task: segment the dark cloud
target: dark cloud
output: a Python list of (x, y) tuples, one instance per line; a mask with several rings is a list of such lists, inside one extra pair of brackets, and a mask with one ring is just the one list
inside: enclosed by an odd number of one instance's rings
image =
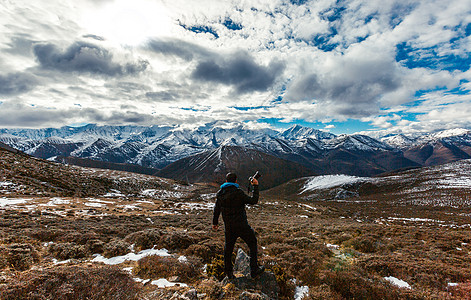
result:
[(106, 39), (103, 37), (91, 34), (86, 34), (88, 35), (84, 35), (81, 37), (93, 39), (99, 41), (103, 41)]
[(163, 92), (148, 92), (144, 95), (149, 99), (153, 100), (168, 101), (175, 100), (179, 96), (177, 93), (173, 92), (165, 91), (161, 91)]
[(27, 92), (31, 90), (36, 86), (38, 82), (32, 75), (25, 73), (17, 72), (19, 73), (11, 73), (4, 75), (0, 75), (0, 95), (12, 95), (19, 94)]
[(149, 63), (143, 60), (136, 62), (121, 64), (114, 62), (112, 53), (106, 49), (90, 43), (76, 42), (70, 46), (64, 51), (62, 51), (52, 44), (41, 44), (34, 46), (34, 53), (42, 68), (58, 70), (64, 72), (73, 72), (97, 74), (111, 76), (130, 75), (142, 72), (146, 69)]
[(159, 53), (165, 55), (174, 56), (178, 57), (187, 61), (191, 61), (195, 58), (203, 57), (207, 57), (213, 55), (211, 52), (197, 45), (179, 40), (175, 39), (155, 39), (147, 42), (147, 48), (154, 52)]
[(199, 62), (192, 74), (193, 78), (200, 81), (205, 81), (224, 84), (233, 86), (237, 92), (241, 94), (256, 91), (266, 91), (274, 82), (277, 77), (284, 71), (285, 65), (278, 61), (272, 61), (268, 66), (258, 65), (249, 54), (244, 52), (238, 52), (234, 54), (226, 57), (217, 57)]
[(311, 101), (329, 106), (330, 113), (336, 113), (344, 116), (353, 117), (358, 117), (367, 116), (379, 109), (379, 100), (386, 94), (398, 90), (401, 86), (402, 81), (397, 73), (393, 64), (387, 62), (371, 61), (372, 62), (352, 63), (347, 63), (343, 65), (339, 65), (339, 69), (327, 74), (308, 74), (300, 77), (294, 81), (292, 85), (288, 88), (285, 99), (289, 101)]
[(58, 126), (72, 123), (76, 120), (83, 121), (90, 123), (95, 123), (115, 125), (130, 124), (152, 124), (156, 122), (156, 117), (148, 114), (144, 114), (129, 110), (118, 110), (107, 112), (98, 109), (88, 108), (53, 109), (28, 105), (21, 103), (13, 102), (9, 101), (2, 104), (2, 108), (0, 111), (0, 126), (5, 127), (33, 127)]
[(12, 37), (10, 42), (7, 45), (11, 48), (6, 48), (5, 51), (17, 55), (21, 55), (29, 57), (32, 55), (32, 49), (33, 45), (35, 42), (29, 35), (25, 34), (16, 34), (16, 35)]

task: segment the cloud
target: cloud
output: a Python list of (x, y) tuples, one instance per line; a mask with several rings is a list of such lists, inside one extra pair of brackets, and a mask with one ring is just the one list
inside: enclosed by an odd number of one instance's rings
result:
[(64, 72), (72, 72), (98, 74), (103, 75), (112, 76), (131, 75), (139, 73), (143, 71), (147, 68), (149, 63), (145, 60), (141, 60), (137, 62), (130, 62), (122, 64), (114, 61), (112, 53), (108, 50), (99, 46), (90, 43), (80, 42), (75, 42), (63, 52), (54, 45), (49, 43), (36, 45), (33, 49), (34, 53), (42, 68), (56, 70)]
[(152, 39), (147, 42), (145, 47), (150, 50), (157, 53), (165, 55), (174, 56), (178, 57), (187, 61), (191, 61), (196, 57), (208, 57), (215, 54), (206, 49), (193, 43), (191, 43), (176, 39), (168, 39)]
[(214, 59), (209, 59), (199, 62), (192, 74), (192, 78), (201, 81), (218, 83), (233, 86), (238, 94), (243, 94), (256, 91), (265, 91), (273, 85), (277, 77), (281, 75), (285, 68), (285, 64), (279, 61), (273, 60), (266, 66), (257, 64), (251, 56), (244, 52), (237, 52), (226, 57), (217, 57)]
[(11, 73), (4, 75), (0, 75), (0, 95), (5, 95), (5, 96), (18, 94), (25, 93), (33, 89), (38, 83), (37, 79), (32, 75), (28, 73), (19, 72), (15, 73)]
[(367, 116), (377, 112), (379, 108), (379, 103), (381, 99), (385, 94), (396, 91), (401, 85), (401, 79), (397, 70), (397, 66), (386, 58), (364, 58), (353, 55), (338, 56), (333, 60), (328, 61), (328, 65), (320, 64), (316, 73), (309, 73), (298, 77), (294, 79), (292, 84), (288, 88), (285, 97), (287, 101), (310, 101), (323, 105), (330, 104), (331, 111), (325, 111), (332, 116), (339, 115), (357, 118)]

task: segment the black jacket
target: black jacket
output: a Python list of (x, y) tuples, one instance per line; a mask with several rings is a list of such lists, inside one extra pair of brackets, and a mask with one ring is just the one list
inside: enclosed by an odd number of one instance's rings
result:
[(251, 197), (246, 194), (239, 188), (233, 185), (230, 185), (225, 187), (224, 186), (218, 191), (216, 203), (214, 208), (213, 225), (218, 225), (218, 219), (221, 212), (223, 217), (224, 223), (226, 227), (232, 227), (246, 225), (248, 224), (245, 208), (245, 204), (257, 204), (259, 199), (259, 194), (258, 185), (254, 186), (253, 196)]

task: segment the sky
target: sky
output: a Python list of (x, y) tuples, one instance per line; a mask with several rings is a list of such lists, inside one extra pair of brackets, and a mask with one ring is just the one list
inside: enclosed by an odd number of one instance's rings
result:
[(298, 124), (337, 133), (410, 134), (462, 127), (471, 129), (471, 0), (398, 0), (382, 1), (360, 0), (253, 0), (249, 1), (201, 0), (80, 0), (2, 0), (0, 7), (0, 127), (38, 128), (91, 123), (103, 125), (162, 125), (175, 124), (191, 127), (219, 120), (244, 122), (252, 127), (284, 128)]

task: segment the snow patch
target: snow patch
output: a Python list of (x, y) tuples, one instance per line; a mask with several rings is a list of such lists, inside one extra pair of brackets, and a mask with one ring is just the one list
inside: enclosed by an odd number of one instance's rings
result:
[(188, 285), (183, 283), (171, 282), (170, 282), (166, 279), (162, 278), (160, 279), (151, 281), (151, 283), (150, 284), (158, 286), (160, 288), (164, 288), (176, 286), (187, 287)]
[(8, 206), (14, 206), (18, 204), (23, 204), (29, 201), (34, 199), (15, 198), (6, 198), (2, 197), (1, 199), (0, 197), (0, 207), (2, 208)]
[(411, 286), (406, 282), (402, 280), (392, 276), (388, 276), (390, 277), (384, 277), (384, 279), (388, 281), (394, 285), (399, 286), (397, 287), (411, 289)]
[(297, 300), (301, 300), (306, 296), (309, 294), (309, 287), (307, 286), (298, 286), (295, 288), (295, 292), (294, 299)]
[(141, 251), (136, 254), (137, 253), (129, 253), (125, 255), (108, 258), (106, 258), (100, 254), (96, 254), (92, 255), (95, 256), (92, 262), (101, 262), (108, 265), (115, 265), (120, 264), (126, 261), (137, 261), (143, 258), (144, 257), (152, 255), (165, 256), (170, 256), (167, 249), (147, 249)]
[(368, 181), (372, 180), (371, 178), (363, 177), (352, 176), (340, 174), (341, 175), (328, 175), (313, 177), (308, 180), (305, 184), (300, 194), (310, 191), (314, 190), (331, 188), (334, 187), (346, 184), (350, 184), (360, 182)]

